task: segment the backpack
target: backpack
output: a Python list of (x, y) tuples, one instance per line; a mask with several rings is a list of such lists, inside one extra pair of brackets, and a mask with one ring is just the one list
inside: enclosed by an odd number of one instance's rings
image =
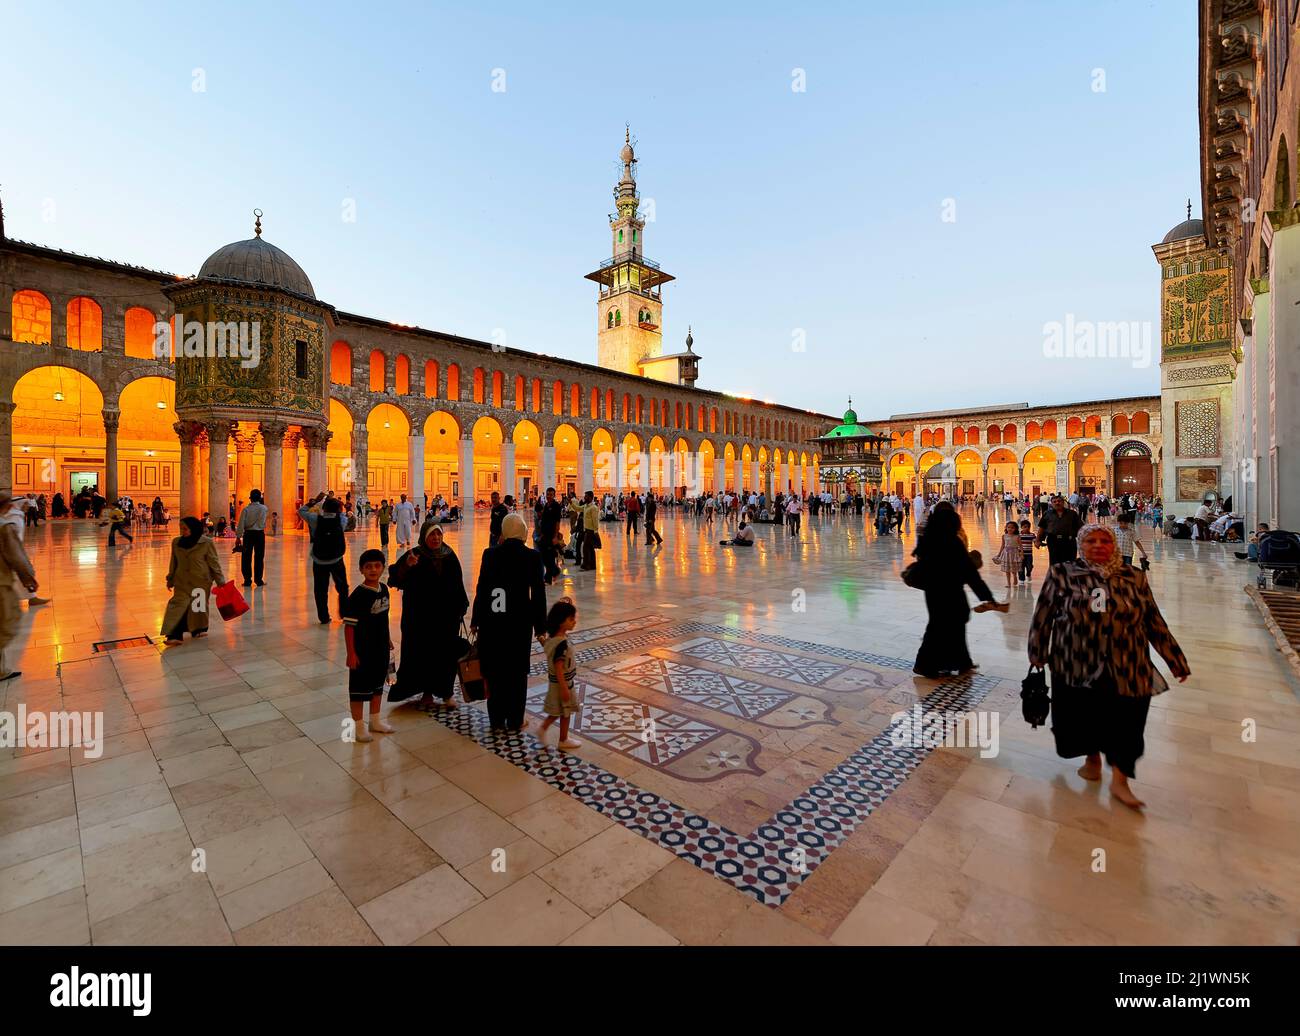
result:
[(318, 559), (337, 559), (342, 557), (346, 551), (341, 518), (334, 514), (321, 514), (317, 519), (315, 531), (312, 537), (312, 555)]

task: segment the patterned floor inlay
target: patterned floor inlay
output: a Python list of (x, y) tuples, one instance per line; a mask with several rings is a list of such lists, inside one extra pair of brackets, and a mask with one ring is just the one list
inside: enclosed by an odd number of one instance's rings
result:
[[(656, 614), (651, 614), (624, 621), (575, 630), (568, 635), (568, 640), (573, 644), (583, 644), (596, 640), (617, 636), (624, 633), (632, 632), (667, 623), (668, 617)], [(534, 641), (531, 652), (537, 656), (543, 653), (542, 646)]]
[[(712, 781), (734, 772), (763, 773), (753, 762), (761, 746), (748, 736), (719, 728), (697, 719), (650, 705), (587, 681), (579, 680), (575, 684), (580, 704), (571, 729), (578, 735), (584, 736), (606, 748), (632, 758), (677, 778), (690, 781)], [(528, 710), (540, 717), (548, 685), (542, 683), (531, 689), (528, 695)]]
[[(490, 733), (485, 714), (476, 707), (438, 715), (438, 720), (535, 776), (769, 906), (780, 906), (926, 758), (933, 748), (894, 745), (894, 724), (865, 742), (746, 836), (578, 757), (543, 747), (529, 734), (501, 736)], [(725, 743), (725, 736), (740, 736), (694, 719), (680, 716), (580, 679), (584, 700), (576, 729), (585, 737), (687, 781), (713, 780), (748, 765), (753, 755)], [(911, 662), (693, 621), (636, 633), (574, 652), (581, 669), (595, 660), (690, 633), (717, 634), (738, 642), (750, 640), (897, 670), (911, 667)], [(987, 700), (1003, 708), (1012, 697), (998, 678), (978, 675), (945, 681), (922, 700), (922, 713), (969, 711)], [(529, 692), (530, 711), (538, 712), (546, 689), (541, 683)], [(622, 680), (618, 663), (598, 668)], [(730, 694), (731, 705), (742, 693)], [(632, 667), (644, 665), (644, 655)]]

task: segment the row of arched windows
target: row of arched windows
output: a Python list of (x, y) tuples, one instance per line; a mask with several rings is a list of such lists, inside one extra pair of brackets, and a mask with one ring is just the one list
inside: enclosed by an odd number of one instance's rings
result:
[[(23, 288), (12, 295), (11, 337), (14, 342), (49, 346), (53, 341), (53, 309), (50, 299), (41, 292)], [(90, 352), (103, 351), (105, 329), (102, 307), (90, 297), (78, 296), (68, 301), (65, 312), (65, 341), (68, 348)], [(126, 355), (143, 359), (164, 358), (155, 352), (155, 326), (159, 318), (154, 312), (144, 307), (135, 306), (125, 310), (123, 333)], [(167, 349), (164, 356), (169, 359), (173, 350)]]
[[(954, 427), (952, 431), (952, 446), (976, 446), (983, 442), (990, 445), (1017, 443), (1019, 432), (1015, 424), (1009, 423), (1004, 425), (991, 424), (982, 430), (978, 426)], [(1123, 414), (1114, 415), (1111, 420), (1110, 435), (1150, 434), (1150, 414), (1145, 411), (1137, 411), (1131, 417)], [(1096, 414), (1085, 418), (1071, 417), (1065, 422), (1065, 439), (1101, 437), (1102, 432), (1102, 418)], [(1059, 439), (1058, 422), (1050, 419), (1042, 422), (1030, 421), (1024, 425), (1024, 440), (1028, 442)], [(946, 446), (947, 433), (944, 428), (925, 428), (920, 431), (920, 448)], [(891, 438), (893, 447), (913, 448), (916, 444), (914, 430), (892, 432)]]
[[(513, 375), (513, 404), (515, 411), (619, 421), (678, 430), (692, 430), (782, 441), (802, 441), (816, 434), (814, 426), (701, 405), (695, 408), (688, 404), (624, 393), (619, 397), (614, 390), (591, 387), (585, 397), (582, 385), (556, 379), (548, 385), (539, 376), (529, 380), (519, 374)], [(470, 372), (469, 401), (501, 408), (506, 406), (507, 373), (476, 368)], [(423, 393), (426, 398), (461, 399), (460, 366), (454, 363), (447, 365), (445, 386), (439, 383), (439, 362), (430, 359), (425, 363)], [(346, 386), (353, 385), (353, 354), (351, 344), (341, 340), (332, 343), (330, 357), (331, 383)], [(369, 352), (367, 389), (380, 393), (389, 388), (387, 354), (378, 349)], [(412, 392), (410, 358), (399, 353), (393, 361), (393, 392), (404, 395)]]

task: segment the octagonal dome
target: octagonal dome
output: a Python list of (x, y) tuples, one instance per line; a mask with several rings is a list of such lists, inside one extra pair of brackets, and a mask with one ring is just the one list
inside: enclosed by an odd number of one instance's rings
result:
[(233, 283), (272, 287), (315, 299), (314, 289), (305, 272), (287, 253), (257, 236), (253, 238), (228, 244), (211, 254), (203, 263), (198, 274), (199, 279), (208, 278)]

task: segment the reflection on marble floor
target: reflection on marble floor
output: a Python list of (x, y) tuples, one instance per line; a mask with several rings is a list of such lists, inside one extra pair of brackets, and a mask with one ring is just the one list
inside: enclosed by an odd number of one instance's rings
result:
[[(530, 734), (497, 744), (474, 707), (432, 718), (408, 707), (391, 710), (397, 732), (363, 746), (338, 739), (346, 702), (341, 628), (314, 625), (301, 536), (271, 540), (267, 588), (249, 591), (252, 611), (198, 643), (165, 650), (154, 644), (95, 653), (96, 642), (155, 635), (165, 603), (166, 538), (156, 535), (110, 550), (93, 522), (28, 529), (30, 551), (54, 604), (25, 613), (13, 651), (24, 677), (0, 687), (0, 708), (102, 711), (108, 738), (97, 760), (78, 750), (0, 748), (0, 943), (818, 943), (1291, 943), (1300, 925), (1300, 704), (1273, 644), (1241, 590), (1251, 573), (1217, 544), (1155, 542), (1152, 588), (1192, 664), (1193, 678), (1154, 701), (1137, 784), (1150, 806), (1134, 815), (1055, 756), (1049, 733), (1023, 725), (1016, 696), (1036, 584), (1012, 589), (1010, 614), (973, 616), (969, 635), (980, 676), (941, 687), (908, 673), (924, 619), (924, 601), (897, 578), (914, 540), (880, 539), (853, 518), (808, 520), (797, 542), (766, 526), (752, 555), (719, 549), (693, 518), (668, 516), (661, 550), (609, 536), (596, 573), (572, 570), (551, 593), (572, 595), (581, 610), (574, 640), (585, 697), (578, 752), (542, 751)], [(917, 702), (935, 710), (996, 709), (1002, 741), (993, 759), (966, 748), (906, 749), (889, 743), (891, 716)], [(487, 529), (480, 518), (450, 534), (472, 587)], [(968, 518), (973, 545), (986, 550), (997, 523)], [(545, 689), (540, 655), (534, 657), (532, 694)], [(1253, 720), (1258, 740), (1242, 742), (1242, 720)], [(1093, 870), (1096, 849), (1106, 850), (1106, 872)]]

